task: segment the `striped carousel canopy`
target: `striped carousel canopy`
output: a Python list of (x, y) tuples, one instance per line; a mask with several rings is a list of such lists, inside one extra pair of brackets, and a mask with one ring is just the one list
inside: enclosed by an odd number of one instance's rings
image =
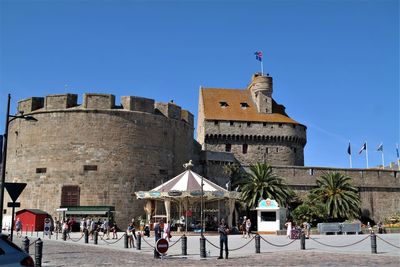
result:
[[(168, 181), (153, 189), (151, 191), (167, 192), (172, 191), (196, 191), (201, 190), (201, 181), (202, 177), (196, 173), (191, 170), (187, 170), (182, 173)], [(228, 191), (223, 188), (212, 182), (204, 178), (203, 179), (203, 190), (212, 192), (215, 191)]]
[[(201, 181), (202, 177), (198, 174), (189, 169), (168, 181), (153, 189), (149, 191), (142, 191), (136, 192), (137, 199), (158, 199), (166, 197), (180, 198), (185, 197), (201, 197)], [(208, 199), (234, 198), (238, 198), (238, 192), (229, 191), (218, 185), (210, 181), (203, 177), (203, 195)]]

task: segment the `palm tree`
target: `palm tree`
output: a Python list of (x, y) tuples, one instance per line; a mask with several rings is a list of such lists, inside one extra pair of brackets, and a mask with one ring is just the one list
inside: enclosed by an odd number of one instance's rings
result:
[(242, 181), (240, 186), (241, 196), (240, 194), (241, 199), (249, 209), (256, 207), (260, 199), (264, 199), (268, 198), (276, 200), (280, 206), (285, 206), (288, 202), (291, 196), (294, 195), (293, 191), (285, 184), (282, 178), (280, 178), (274, 174), (272, 168), (268, 165), (264, 163), (259, 163), (250, 166), (250, 171), (247, 175)]
[(313, 189), (312, 193), (316, 195), (317, 200), (324, 204), (328, 217), (329, 217), (335, 220), (339, 219), (352, 218), (357, 218), (360, 213), (360, 207), (361, 203), (360, 198), (358, 194), (358, 189), (351, 184), (351, 178), (347, 176), (337, 172), (330, 172), (321, 176), (321, 178), (316, 181), (318, 188)]

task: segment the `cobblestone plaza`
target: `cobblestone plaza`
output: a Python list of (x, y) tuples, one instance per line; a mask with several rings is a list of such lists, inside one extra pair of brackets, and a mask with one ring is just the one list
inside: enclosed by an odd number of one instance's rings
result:
[[(118, 234), (119, 240), (106, 240), (99, 238), (98, 245), (94, 245), (92, 240), (89, 240), (89, 244), (85, 244), (80, 233), (72, 233), (67, 241), (61, 241), (61, 234), (56, 241), (55, 235), (50, 239), (40, 233), (31, 235), (27, 233), (32, 243), (39, 237), (44, 240), (42, 266), (127, 266), (138, 263), (144, 266), (158, 265), (163, 266), (231, 266), (235, 265), (248, 266), (355, 266), (398, 266), (400, 262), (400, 234), (377, 235), (377, 254), (371, 254), (371, 235), (315, 235), (306, 240), (306, 250), (300, 250), (300, 240), (290, 240), (286, 236), (266, 235), (261, 235), (261, 254), (255, 254), (255, 242), (253, 238), (243, 239), (241, 235), (235, 235), (229, 236), (230, 260), (217, 260), (218, 255), (219, 237), (215, 235), (206, 235), (206, 243), (207, 259), (201, 259), (199, 255), (200, 249), (199, 236), (187, 236), (187, 256), (182, 256), (180, 235), (173, 235), (168, 252), (163, 260), (153, 259), (154, 238), (143, 238), (141, 250), (134, 248), (125, 249), (123, 233)], [(13, 241), (19, 245), (23, 241), (17, 238)], [(32, 245), (29, 253), (34, 254), (34, 249)]]

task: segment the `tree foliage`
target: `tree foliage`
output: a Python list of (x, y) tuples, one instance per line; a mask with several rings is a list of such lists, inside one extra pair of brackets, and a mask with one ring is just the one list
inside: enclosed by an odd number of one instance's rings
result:
[(260, 199), (264, 199), (268, 198), (276, 200), (280, 206), (286, 206), (290, 197), (294, 195), (293, 191), (290, 189), (283, 179), (274, 174), (272, 168), (268, 165), (264, 163), (258, 163), (255, 165), (250, 165), (250, 173), (247, 174), (245, 178), (241, 181), (240, 185), (241, 199), (245, 205), (249, 208), (253, 208), (257, 206)]
[(315, 200), (323, 204), (325, 208), (325, 211), (329, 219), (337, 220), (357, 218), (359, 217), (361, 203), (357, 188), (351, 184), (351, 178), (338, 172), (330, 172), (323, 175), (316, 181), (317, 187), (310, 192), (315, 195)]

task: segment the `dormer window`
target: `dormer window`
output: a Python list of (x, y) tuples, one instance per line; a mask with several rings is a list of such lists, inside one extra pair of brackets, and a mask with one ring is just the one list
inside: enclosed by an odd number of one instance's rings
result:
[(227, 102), (223, 101), (218, 102), (220, 103), (220, 107), (223, 108), (225, 108), (229, 106)]
[(249, 105), (245, 102), (241, 102), (240, 104), (242, 109), (245, 109), (249, 107)]

